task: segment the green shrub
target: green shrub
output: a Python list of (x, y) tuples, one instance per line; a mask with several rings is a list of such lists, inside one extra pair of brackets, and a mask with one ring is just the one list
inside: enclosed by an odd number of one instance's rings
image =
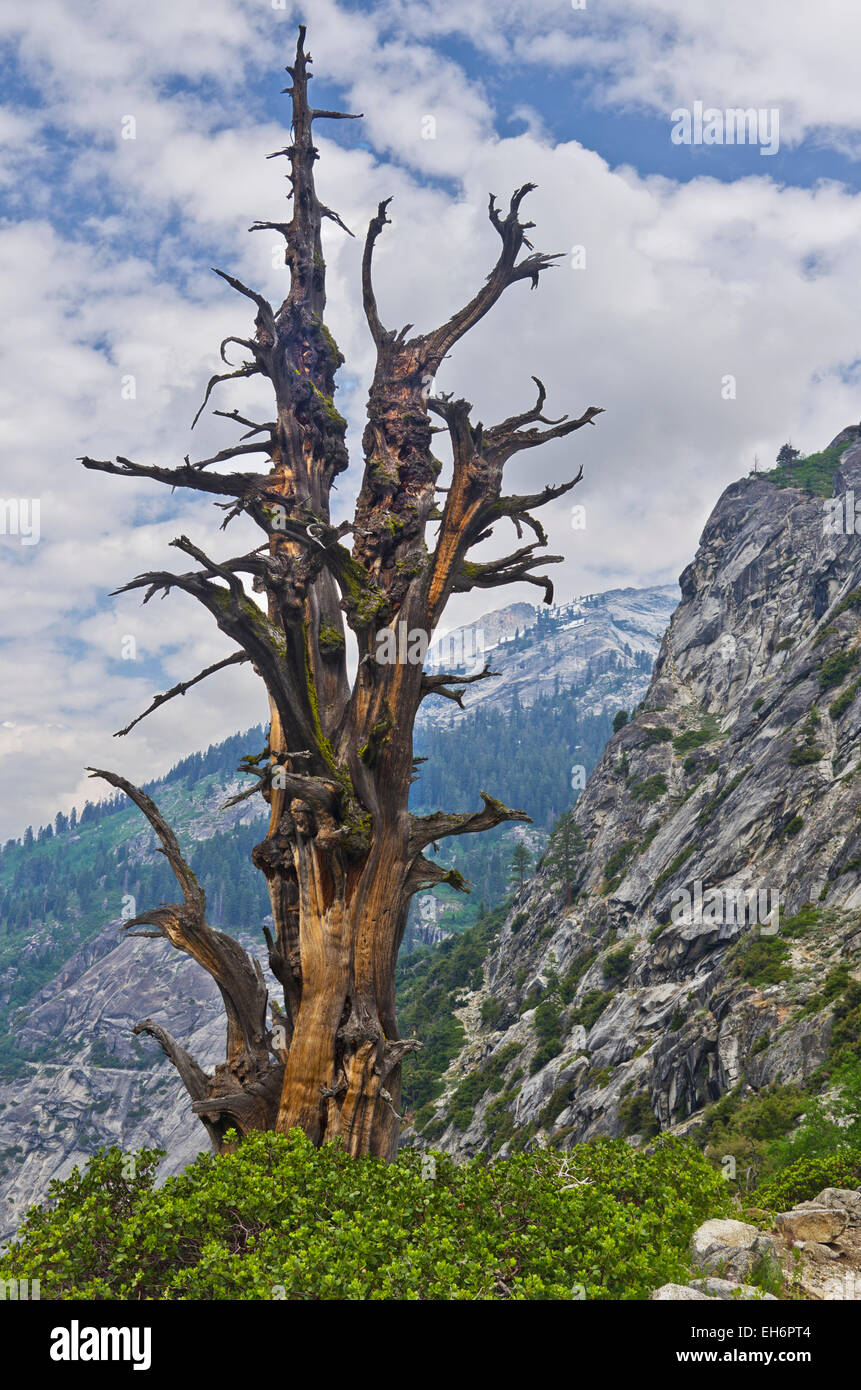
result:
[(832, 614), (832, 618), (839, 616), (850, 609), (861, 608), (861, 589), (856, 588), (846, 595), (840, 602), (834, 610)]
[(829, 708), (829, 713), (832, 719), (838, 719), (853, 703), (861, 687), (861, 680), (855, 680), (832, 702)]
[(660, 1127), (652, 1109), (648, 1094), (643, 1092), (626, 1098), (619, 1104), (618, 1117), (623, 1127), (624, 1136), (639, 1134), (644, 1138), (651, 1138), (659, 1132)]
[(821, 689), (826, 690), (839, 686), (852, 669), (859, 664), (859, 651), (852, 649), (835, 652), (825, 660), (818, 674), (818, 678)]
[(596, 989), (587, 992), (579, 1006), (572, 1011), (569, 1017), (569, 1021), (572, 1025), (581, 1024), (588, 1032), (593, 1026), (613, 997), (611, 992), (606, 992)]
[(694, 852), (697, 844), (693, 843), (674, 857), (674, 858), (664, 871), (660, 874), (655, 882), (654, 893), (679, 870), (686, 861)]
[(673, 739), (673, 747), (677, 753), (687, 753), (713, 740), (716, 736), (715, 732), (705, 727), (698, 730), (688, 730)]
[(822, 909), (816, 908), (812, 904), (808, 904), (791, 916), (782, 919), (780, 925), (781, 934), (785, 937), (791, 937), (795, 938), (805, 936), (816, 926), (822, 915)]
[(628, 723), (628, 713), (624, 710), (619, 710), (614, 717), (612, 727), (614, 734), (622, 728)]
[(785, 461), (773, 469), (758, 475), (779, 488), (802, 488), (808, 495), (830, 498), (833, 492), (833, 479), (842, 453), (847, 447), (843, 444), (800, 458)]
[(546, 1040), (535, 1053), (530, 1063), (530, 1074), (534, 1075), (561, 1052), (563, 1047), (561, 1036), (555, 1035)]
[(533, 1024), (537, 1035), (542, 1041), (559, 1032), (560, 1022), (560, 1010), (557, 1004), (551, 999), (545, 999), (536, 1008)]
[(503, 1013), (503, 1006), (502, 1001), (495, 997), (491, 996), (483, 1001), (481, 1008), (481, 1022), (483, 1026), (494, 1028), (499, 1022)]
[(793, 836), (801, 831), (803, 824), (803, 819), (800, 815), (796, 814), (788, 821), (784, 828), (785, 835)]
[(848, 1188), (853, 1189), (861, 1186), (861, 1148), (848, 1148), (820, 1157), (801, 1157), (756, 1189), (756, 1204), (770, 1211), (788, 1210), (799, 1202), (812, 1200), (826, 1187)]
[(580, 980), (597, 957), (598, 953), (597, 947), (588, 947), (577, 954), (565, 975), (559, 982), (558, 991), (560, 999), (563, 1004), (569, 1004), (573, 998)]
[(671, 741), (673, 737), (672, 731), (667, 726), (648, 727), (645, 731), (645, 738), (643, 742), (640, 746), (641, 749), (646, 749), (658, 743)]
[(637, 846), (634, 840), (626, 840), (612, 852), (605, 865), (602, 892), (611, 891), (611, 888), (617, 886), (621, 878), (620, 872)]
[(824, 756), (824, 751), (812, 745), (804, 745), (794, 744), (788, 755), (788, 762), (795, 766), (811, 764), (821, 761)]
[(861, 1059), (861, 983), (851, 979), (844, 993), (834, 1005), (834, 1023), (831, 1039), (831, 1064), (840, 1067), (850, 1062)]
[(629, 941), (614, 951), (610, 953), (602, 960), (601, 965), (602, 972), (605, 978), (610, 981), (618, 981), (626, 974), (636, 945), (633, 941)]
[(649, 803), (655, 802), (667, 793), (668, 787), (665, 777), (661, 774), (655, 774), (632, 785), (630, 791), (633, 798)]
[(751, 1096), (740, 1108), (735, 1118), (734, 1129), (749, 1139), (767, 1141), (780, 1138), (789, 1132), (805, 1112), (810, 1103), (810, 1098), (799, 1087), (772, 1085)]
[(737, 959), (737, 970), (744, 980), (759, 986), (766, 986), (776, 984), (791, 977), (793, 970), (784, 962), (790, 947), (778, 936), (758, 936), (749, 938), (743, 951)]
[(765, 700), (763, 696), (759, 696), (752, 702), (752, 708), (753, 712), (758, 712), (763, 707)]
[(232, 1154), (204, 1155), (156, 1189), (153, 1185), (156, 1154), (140, 1154), (136, 1181), (123, 1180), (121, 1150), (101, 1150), (82, 1173), (52, 1184), (49, 1203), (31, 1210), (17, 1241), (0, 1260), (0, 1278), (39, 1278), (43, 1298), (93, 1300), (380, 1301), (570, 1300), (580, 1286), (587, 1299), (638, 1300), (665, 1282), (684, 1282), (689, 1276), (688, 1249), (692, 1231), (706, 1219), (728, 1211), (727, 1186), (693, 1145), (671, 1139), (658, 1141), (652, 1154), (633, 1150), (624, 1140), (584, 1143), (565, 1156), (569, 1172), (560, 1174), (561, 1155), (551, 1151), (520, 1154), (505, 1161), (456, 1163), (446, 1154), (435, 1154), (436, 1176), (423, 1181), (421, 1152), (404, 1149), (390, 1165), (374, 1158), (352, 1159), (336, 1143), (316, 1150), (299, 1130), (286, 1136), (254, 1132)]

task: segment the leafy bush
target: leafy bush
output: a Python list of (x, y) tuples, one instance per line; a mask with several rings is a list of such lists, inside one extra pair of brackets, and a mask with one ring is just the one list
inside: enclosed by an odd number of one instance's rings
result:
[(467, 1129), (472, 1120), (475, 1107), (489, 1089), (497, 1092), (502, 1089), (501, 1075), (508, 1065), (521, 1050), (523, 1044), (512, 1042), (502, 1047), (488, 1059), (475, 1071), (468, 1074), (459, 1084), (452, 1095), (450, 1115), (452, 1120), (460, 1130)]
[(861, 1184), (861, 1148), (847, 1148), (821, 1157), (803, 1157), (795, 1161), (757, 1189), (756, 1200), (759, 1206), (770, 1211), (784, 1211), (803, 1201), (813, 1200), (825, 1187), (858, 1188)]
[(536, 1008), (533, 1024), (539, 1040), (540, 1046), (530, 1064), (530, 1073), (534, 1074), (561, 1052), (563, 1044), (561, 1033), (561, 1015), (559, 1005), (553, 999), (544, 999)]
[(759, 475), (762, 479), (770, 482), (778, 488), (799, 488), (812, 495), (828, 498), (832, 496), (834, 474), (839, 464), (841, 454), (845, 451), (846, 445), (842, 444), (802, 458), (780, 460), (777, 467)]
[(854, 1057), (834, 1070), (831, 1080), (834, 1090), (828, 1097), (807, 1097), (803, 1122), (791, 1133), (776, 1138), (768, 1147), (769, 1166), (773, 1171), (783, 1170), (802, 1158), (824, 1158), (853, 1149), (861, 1150), (861, 1062)]
[(594, 989), (586, 993), (580, 1005), (571, 1012), (569, 1019), (570, 1024), (581, 1024), (588, 1032), (612, 999), (612, 993)]
[(481, 1022), (484, 1027), (494, 1027), (501, 1019), (503, 1012), (503, 1002), (494, 996), (491, 996), (483, 1001), (481, 1008)]
[(824, 756), (823, 750), (813, 745), (804, 745), (794, 744), (788, 755), (788, 762), (794, 766), (806, 765), (821, 761)]
[(856, 588), (848, 593), (838, 604), (831, 615), (832, 618), (836, 617), (851, 609), (861, 608), (861, 588)]
[(636, 842), (632, 840), (626, 840), (619, 845), (608, 858), (604, 870), (604, 879), (602, 885), (602, 892), (606, 893), (616, 887), (621, 880), (623, 868), (626, 864), (632, 853), (636, 848)]
[(673, 746), (677, 753), (687, 753), (713, 740), (716, 736), (715, 732), (705, 727), (698, 730), (688, 730), (673, 739)]
[(829, 708), (829, 713), (832, 719), (838, 719), (853, 703), (861, 687), (861, 680), (855, 680), (832, 702)]
[(666, 794), (668, 787), (665, 777), (661, 774), (655, 774), (632, 785), (630, 789), (633, 798), (650, 803), (656, 801)]
[(391, 1165), (374, 1158), (352, 1159), (336, 1144), (316, 1151), (303, 1133), (253, 1133), (231, 1154), (205, 1155), (157, 1189), (153, 1185), (156, 1153), (139, 1154), (137, 1179), (124, 1180), (119, 1149), (100, 1150), (84, 1171), (52, 1185), (48, 1204), (31, 1208), (18, 1240), (0, 1260), (0, 1278), (40, 1278), (43, 1296), (51, 1299), (180, 1300), (570, 1300), (580, 1285), (587, 1299), (643, 1300), (657, 1285), (689, 1278), (688, 1247), (692, 1231), (704, 1220), (728, 1210), (726, 1185), (694, 1146), (674, 1139), (659, 1141), (652, 1153), (635, 1152), (623, 1140), (590, 1142), (563, 1156), (550, 1150), (518, 1155), (504, 1161), (454, 1163), (448, 1155), (435, 1154), (436, 1177), (422, 1180), (422, 1153), (405, 1149)]
[(835, 652), (826, 659), (819, 671), (818, 678), (821, 689), (826, 690), (839, 686), (852, 669), (859, 664), (859, 651), (852, 649)]
[(614, 717), (612, 727), (614, 734), (622, 728), (628, 723), (628, 715), (626, 710), (619, 710)]
[(767, 937), (759, 937), (749, 938), (744, 950), (737, 960), (737, 971), (747, 982), (760, 986), (766, 986), (778, 983), (791, 977), (793, 970), (784, 962), (790, 948), (779, 936)]
[(654, 1137), (659, 1131), (660, 1127), (652, 1109), (648, 1094), (644, 1093), (626, 1097), (619, 1105), (618, 1117), (623, 1127), (624, 1135), (640, 1134), (644, 1139)]
[(629, 941), (605, 957), (601, 963), (602, 974), (609, 981), (618, 981), (626, 974), (636, 945), (633, 941)]
[(645, 738), (642, 744), (640, 745), (641, 749), (646, 749), (658, 743), (671, 741), (673, 737), (672, 731), (666, 726), (656, 726), (646, 728), (645, 733)]
[(696, 848), (696, 843), (693, 843), (678, 853), (667, 867), (658, 877), (655, 883), (654, 891), (657, 892), (660, 887), (671, 878), (694, 852)]

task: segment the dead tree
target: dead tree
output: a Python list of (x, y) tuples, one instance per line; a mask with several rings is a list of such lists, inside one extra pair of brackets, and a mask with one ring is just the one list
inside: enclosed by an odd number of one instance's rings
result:
[[(324, 324), (325, 278), (320, 229), (324, 219), (344, 224), (315, 194), (313, 124), (322, 119), (357, 119), (308, 105), (309, 59), (301, 27), (291, 76), (292, 140), (279, 154), (289, 161), (291, 220), (253, 224), (283, 235), (290, 290), (279, 308), (223, 270), (215, 272), (256, 307), (253, 336), (225, 338), (220, 351), (226, 369), (208, 381), (201, 412), (219, 383), (261, 375), (270, 382), (275, 402), (270, 421), (219, 411), (245, 430), (237, 444), (203, 460), (169, 468), (83, 458), (84, 467), (214, 494), (226, 513), (223, 525), (243, 512), (261, 528), (263, 543), (249, 553), (217, 562), (183, 536), (172, 543), (197, 566), (191, 570), (142, 574), (118, 591), (142, 589), (145, 601), (176, 588), (195, 597), (237, 648), (233, 656), (156, 698), (148, 712), (230, 662), (248, 661), (265, 684), (271, 709), (267, 747), (244, 765), (270, 809), (267, 835), (252, 853), (268, 884), (274, 928), (265, 932), (271, 970), (283, 993), (283, 1007), (267, 1026), (267, 989), (244, 949), (206, 923), (204, 896), (158, 810), (144, 794), (111, 772), (93, 771), (132, 797), (154, 827), (182, 890), (184, 903), (159, 907), (127, 924), (133, 930), (144, 924), (198, 961), (219, 984), (228, 1018), (227, 1058), (211, 1078), (151, 1019), (137, 1026), (155, 1036), (175, 1065), (217, 1149), (228, 1129), (301, 1127), (315, 1143), (340, 1138), (352, 1154), (393, 1155), (398, 1144), (401, 1059), (416, 1043), (399, 1039), (395, 1010), (395, 965), (412, 894), (444, 881), (464, 890), (463, 878), (423, 853), (442, 839), (530, 818), (483, 793), (483, 808), (469, 814), (411, 815), (407, 801), (414, 776), (413, 725), (420, 703), (432, 693), (460, 701), (465, 683), (454, 674), (425, 674), (422, 659), (382, 660), (380, 638), (394, 629), (433, 634), (451, 594), (527, 581), (552, 602), (552, 582), (534, 571), (547, 536), (532, 511), (569, 491), (581, 477), (525, 495), (503, 494), (503, 466), (515, 453), (570, 434), (591, 422), (601, 409), (590, 406), (578, 419), (547, 420), (540, 381), (535, 405), (489, 429), (471, 421), (468, 401), (430, 394), (430, 383), (455, 344), (519, 281), (533, 286), (558, 257), (534, 252), (518, 212), (532, 184), (517, 189), (504, 213), (491, 195), (488, 218), (501, 244), (496, 262), (476, 295), (444, 324), (422, 335), (383, 327), (372, 282), (373, 251), (387, 221), (387, 199), (370, 222), (362, 264), (362, 302), (377, 354), (363, 438), (364, 470), (352, 524), (330, 522), (330, 491), (348, 464), (344, 420), (334, 406), (335, 374), (344, 359)], [(535, 538), (497, 560), (474, 560), (470, 554), (506, 519)], [(454, 454), (450, 486), (441, 490), (429, 411), (442, 420)], [(219, 471), (218, 465), (260, 455), (262, 471)], [(358, 673), (349, 680), (344, 623), (358, 645)], [(227, 360), (230, 346), (241, 351), (239, 366)]]

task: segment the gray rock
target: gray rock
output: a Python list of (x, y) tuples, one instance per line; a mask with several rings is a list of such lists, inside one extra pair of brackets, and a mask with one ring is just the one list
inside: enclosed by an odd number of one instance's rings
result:
[(852, 1224), (861, 1222), (861, 1191), (849, 1189), (827, 1188), (821, 1191), (814, 1200), (815, 1205), (845, 1210)]
[(717, 1218), (706, 1221), (694, 1232), (691, 1242), (692, 1254), (695, 1261), (705, 1257), (716, 1247), (733, 1247), (747, 1249), (752, 1249), (760, 1234), (758, 1228), (750, 1224), (730, 1219)]
[(754, 1286), (736, 1283), (732, 1281), (712, 1276), (704, 1279), (696, 1279), (692, 1281), (692, 1287), (699, 1289), (712, 1297), (725, 1301), (737, 1300), (748, 1301), (778, 1301), (774, 1294), (766, 1293)]
[(668, 1283), (649, 1294), (649, 1301), (714, 1301), (710, 1295), (690, 1286)]
[(776, 1226), (784, 1237), (793, 1241), (802, 1241), (826, 1244), (835, 1240), (839, 1237), (848, 1224), (848, 1212), (844, 1209), (822, 1206), (812, 1202), (798, 1204), (796, 1208), (776, 1216)]
[(696, 1268), (739, 1282), (748, 1276), (760, 1258), (775, 1256), (774, 1244), (770, 1237), (763, 1235), (755, 1226), (729, 1219), (715, 1219), (705, 1222), (695, 1231), (691, 1243), (692, 1261)]

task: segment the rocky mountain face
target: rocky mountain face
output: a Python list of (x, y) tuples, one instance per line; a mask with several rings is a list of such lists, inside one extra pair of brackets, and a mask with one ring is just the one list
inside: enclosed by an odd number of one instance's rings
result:
[(468, 1040), (445, 1074), (445, 1091), (419, 1122), (419, 1138), (461, 1155), (507, 1151), (514, 1138), (544, 1137), (567, 1147), (596, 1134), (648, 1137), (658, 1129), (694, 1130), (708, 1105), (728, 1093), (751, 1094), (772, 1083), (803, 1085), (847, 1047), (847, 1012), (861, 974), (861, 666), (861, 541), (852, 524), (855, 496), (861, 497), (861, 428), (851, 428), (797, 473), (752, 476), (727, 487), (705, 527), (696, 556), (681, 577), (682, 598), (662, 642), (648, 691), (629, 722), (611, 738), (573, 813), (586, 845), (577, 863), (577, 892), (569, 906), (546, 867), (519, 893), (484, 966), (481, 987), (463, 990), (458, 1013)]
[[(98, 821), (88, 820), (32, 850), (44, 859), (40, 876), (18, 846), (18, 879), (0, 858), (0, 887), (20, 909), (23, 882), (33, 896), (21, 926), (0, 917), (0, 1016), (13, 1059), (0, 1083), (0, 1241), (14, 1232), (27, 1206), (45, 1195), (49, 1182), (81, 1164), (101, 1145), (117, 1143), (128, 1151), (147, 1145), (166, 1149), (162, 1174), (179, 1172), (207, 1143), (204, 1131), (190, 1111), (184, 1088), (154, 1042), (133, 1037), (132, 1027), (143, 1018), (155, 1017), (208, 1068), (223, 1057), (223, 1009), (210, 978), (166, 943), (122, 936), (119, 904), (131, 889), (150, 902), (175, 894), (170, 877), (152, 878), (162, 865), (155, 838), (134, 807), (125, 805)], [(213, 924), (231, 931), (237, 919), (250, 924), (249, 934), (237, 933), (265, 966), (260, 928), (267, 908), (246, 849), (227, 858), (241, 835), (254, 844), (266, 806), (257, 798), (227, 809), (218, 808), (245, 785), (229, 772), (242, 752), (257, 751), (263, 731), (253, 730), (177, 771), (149, 790), (177, 832), (205, 886)], [(576, 672), (588, 701), (613, 709), (643, 694), (662, 630), (679, 594), (674, 585), (663, 589), (597, 595), (578, 602), (588, 610), (589, 643), (579, 646), (566, 634), (558, 643), (560, 685)], [(526, 603), (481, 618), (479, 625), (504, 683), (514, 660), (518, 674), (505, 695), (555, 688), (552, 633), (576, 620), (572, 605), (542, 613)], [(449, 933), (438, 921), (438, 906), (427, 904), (416, 939), (437, 944)], [(250, 881), (239, 899), (219, 877), (219, 869), (233, 876), (240, 859)], [(461, 712), (449, 700), (437, 699), (434, 729)], [(91, 910), (83, 911), (81, 874), (90, 876)], [(64, 889), (51, 911), (38, 914), (38, 903)]]
[(426, 701), (421, 712), (421, 722), (462, 719), (478, 709), (506, 708), (514, 697), (526, 706), (553, 689), (557, 682), (569, 687), (588, 676), (589, 694), (583, 712), (599, 713), (611, 703), (616, 710), (628, 700), (639, 700), (668, 621), (680, 598), (676, 584), (639, 589), (612, 590), (584, 596), (547, 609), (520, 603), (487, 614), (471, 626), (457, 628), (432, 645), (428, 653), (428, 667), (481, 670), (486, 661), (498, 675), (466, 688), (463, 712), (444, 709), (442, 700)]
[[(209, 1069), (224, 1058), (224, 1008), (213, 981), (188, 958), (165, 943), (123, 936), (120, 918), (114, 918), (70, 954), (22, 1009), (10, 1013), (11, 1037), (19, 1054), (43, 1060), (17, 1065), (0, 1085), (0, 1242), (13, 1234), (29, 1204), (45, 1196), (51, 1179), (66, 1177), (76, 1163), (82, 1167), (100, 1145), (118, 1144), (128, 1152), (143, 1147), (165, 1148), (164, 1175), (178, 1172), (207, 1146), (206, 1135), (188, 1107), (188, 1098), (173, 1069), (150, 1039), (140, 1043), (131, 1030), (138, 1021), (151, 1016), (163, 1022)], [(204, 842), (260, 820), (259, 810), (248, 803), (221, 811), (212, 809), (243, 786), (238, 779), (227, 779), (207, 809), (170, 781), (151, 790), (186, 835)], [(154, 834), (130, 812), (123, 812), (125, 863), (151, 865), (159, 859)], [(57, 927), (40, 923), (23, 937), (19, 960), (34, 952), (57, 958)], [(260, 933), (242, 937), (243, 944), (267, 965)]]

